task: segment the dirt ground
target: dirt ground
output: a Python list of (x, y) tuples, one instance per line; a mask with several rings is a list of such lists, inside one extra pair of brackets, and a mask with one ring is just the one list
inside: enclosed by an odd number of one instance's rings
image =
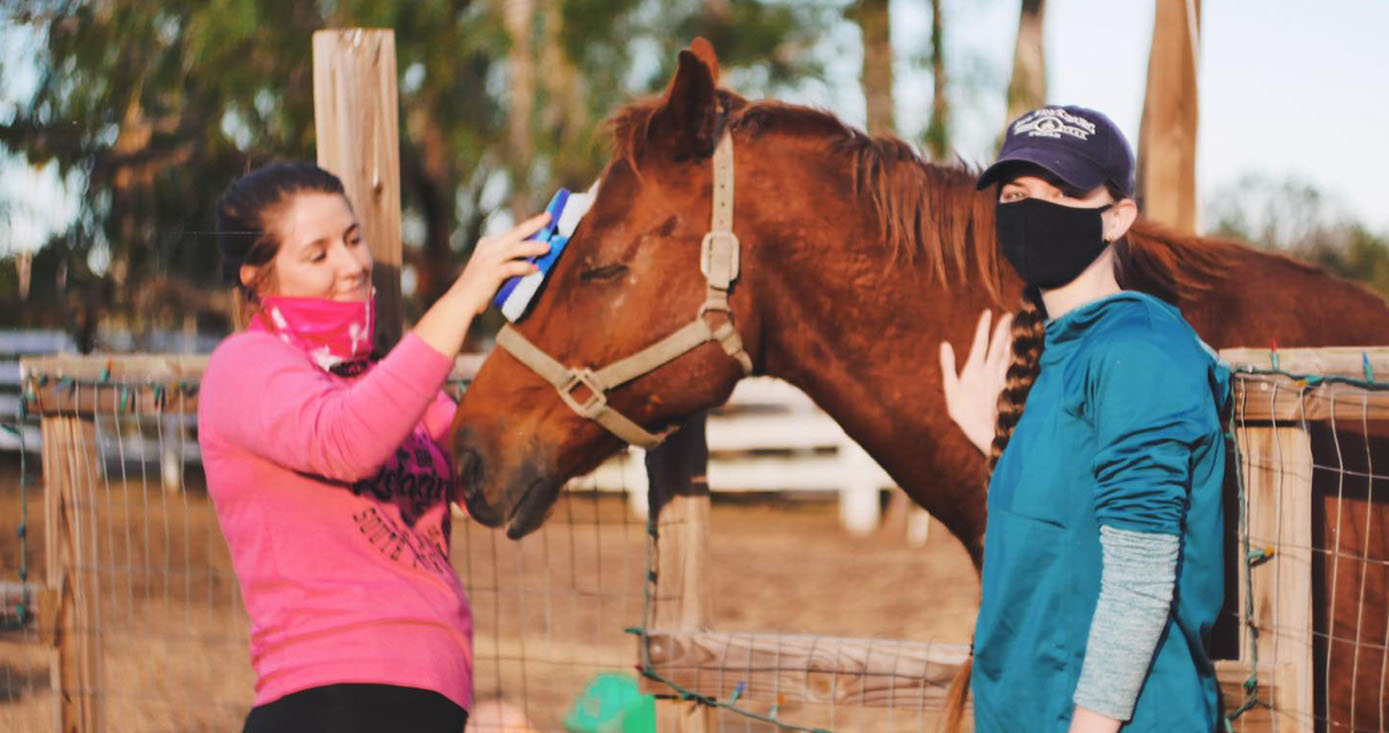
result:
[[(245, 617), (212, 510), (194, 475), (185, 491), (167, 495), (156, 483), (102, 480), (88, 510), (87, 532), (96, 544), (100, 582), (102, 668), (96, 693), (110, 731), (237, 730), (249, 705), (253, 680), (247, 659)], [(562, 720), (583, 688), (600, 671), (631, 674), (638, 660), (634, 638), (623, 630), (641, 623), (647, 554), (644, 525), (630, 516), (621, 496), (581, 494), (559, 503), (544, 529), (518, 543), (464, 520), (455, 526), (453, 562), (468, 587), (475, 616), (475, 687), (478, 701), (499, 698), (524, 711), (539, 730), (562, 730)], [(910, 548), (897, 530), (856, 538), (841, 530), (832, 501), (715, 497), (712, 513), (708, 579), (713, 600), (713, 628), (720, 631), (761, 631), (952, 643), (969, 641), (979, 586), (963, 549), (937, 524), (925, 548)], [(54, 704), (49, 684), (48, 654), (31, 628), (0, 632), (0, 731), (50, 731)], [(780, 721), (845, 730), (929, 730), (934, 718), (928, 713), (799, 708), (789, 703), (777, 710)], [(18, 502), (15, 466), (0, 464), (0, 581), (18, 580)], [(28, 544), (32, 579), (44, 579), (42, 492), (30, 488)], [(726, 713), (719, 718), (719, 730), (771, 730)], [(486, 730), (478, 719), (469, 730)]]

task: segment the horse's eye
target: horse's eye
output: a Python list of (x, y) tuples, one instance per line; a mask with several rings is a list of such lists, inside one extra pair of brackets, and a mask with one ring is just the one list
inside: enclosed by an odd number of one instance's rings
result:
[(611, 279), (623, 274), (628, 270), (628, 266), (621, 264), (611, 264), (609, 265), (591, 267), (583, 271), (580, 275), (581, 280), (585, 282), (591, 282), (589, 281)]

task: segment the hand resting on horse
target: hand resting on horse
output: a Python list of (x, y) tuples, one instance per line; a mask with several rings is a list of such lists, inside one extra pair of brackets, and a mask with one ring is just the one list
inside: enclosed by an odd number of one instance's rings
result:
[(414, 333), (433, 348), (451, 358), (459, 352), (473, 318), (484, 311), (499, 288), (510, 277), (532, 273), (538, 268), (524, 258), (545, 254), (549, 249), (549, 243), (525, 239), (539, 230), (550, 220), (548, 214), (543, 213), (525, 221), (506, 233), (480, 239), (462, 272), (447, 292), (427, 311), (414, 328)]
[(1005, 383), (1011, 354), (1011, 314), (1002, 315), (990, 334), (991, 310), (985, 309), (981, 314), (968, 355), (962, 368), (957, 373), (955, 352), (949, 341), (941, 341), (940, 357), (944, 395), (948, 415), (983, 454), (988, 454), (994, 437), (997, 419), (997, 401)]

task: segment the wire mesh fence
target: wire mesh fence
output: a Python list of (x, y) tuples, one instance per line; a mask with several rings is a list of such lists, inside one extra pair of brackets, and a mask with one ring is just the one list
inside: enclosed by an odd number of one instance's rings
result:
[[(51, 696), (59, 711), (32, 709), (39, 717), (14, 721), (18, 730), (46, 730), (55, 721), (75, 721), (80, 729), (143, 730), (233, 729), (239, 726), (253, 681), (246, 652), (247, 625), (235, 576), (197, 465), (181, 459), (195, 452), (196, 383), (142, 379), (63, 377), (32, 374), (25, 393), (32, 410), (42, 414), (46, 586), (36, 623), (40, 636), (52, 643)], [(171, 454), (180, 457), (170, 465), (164, 458)]]
[[(35, 513), (46, 518), (38, 559), (48, 575), (39, 617), (4, 634), (3, 678), (7, 699), (0, 704), (0, 729), (49, 730), (66, 720), (83, 730), (226, 730), (239, 728), (252, 701), (254, 678), (248, 659), (248, 624), (231, 560), (202, 476), (196, 441), (197, 378), (202, 362), (197, 360), (73, 360), (26, 370), (25, 401), (42, 419), (44, 489)], [(476, 616), (475, 675), (478, 710), (470, 730), (502, 729), (498, 700), (530, 716), (536, 729), (563, 730), (563, 719), (588, 681), (604, 671), (624, 675), (635, 684), (631, 641), (621, 629), (639, 619), (645, 536), (644, 524), (629, 514), (625, 497), (578, 482), (562, 497), (548, 526), (519, 543), (467, 521), (457, 522), (451, 559), (464, 580)]]
[(34, 522), (43, 523), (42, 488), (35, 485), (38, 472), (34, 462), (36, 455), (27, 450), (23, 421), (6, 422), (0, 428), (16, 438), (18, 450), (0, 466), (0, 483), (6, 490), (0, 493), (0, 537), (11, 541), (0, 540), (0, 567), (5, 568), (5, 577), (0, 578), (0, 730), (24, 730), (17, 724), (52, 708), (47, 654), (35, 620), (38, 590), (35, 580), (42, 577), (35, 553), (29, 542)]
[[(749, 498), (725, 499), (699, 514), (657, 512), (654, 527), (632, 513), (627, 496), (613, 488), (582, 478), (567, 487), (542, 528), (518, 543), (473, 522), (456, 521), (451, 558), (468, 591), (476, 624), (474, 729), (583, 729), (583, 715), (612, 700), (594, 686), (605, 678), (666, 696), (686, 715), (698, 702), (714, 705), (698, 714), (710, 730), (930, 730), (939, 716), (941, 698), (962, 659), (977, 589), (966, 557), (948, 558), (950, 539), (938, 532), (924, 551), (840, 532), (832, 505), (822, 512)], [(0, 635), (0, 729), (52, 730), (64, 705), (81, 710), (81, 728), (115, 730), (237, 729), (253, 697), (246, 620), (234, 574), (196, 458), (197, 362), (151, 365), (137, 360), (66, 372), (29, 370), (25, 400), (43, 417), (43, 491), (31, 490), (26, 502), (8, 492), (0, 530), (15, 538), (26, 505), (33, 529), (24, 543), (38, 588), (28, 623), (10, 624)], [(1389, 726), (1389, 613), (1389, 389), (1372, 379), (1316, 378), (1265, 368), (1237, 376), (1232, 427), (1239, 453), (1233, 529), (1238, 579), (1231, 607), (1240, 639), (1220, 668), (1234, 730), (1383, 730)], [(644, 491), (641, 455), (623, 455), (616, 470)], [(699, 602), (699, 625), (672, 622), (662, 603), (682, 614)], [(19, 544), (4, 544), (6, 574), (17, 567)], [(29, 464), (27, 482), (38, 487), (38, 471)], [(953, 616), (949, 623), (926, 624), (922, 619)], [(954, 576), (931, 575), (953, 562)]]
[(1241, 464), (1241, 557), (1240, 610), (1248, 623), (1240, 645), (1240, 659), (1252, 668), (1251, 685), (1232, 701), (1270, 719), (1266, 726), (1246, 727), (1243, 715), (1234, 721), (1235, 730), (1384, 731), (1389, 725), (1389, 707), (1385, 696), (1389, 666), (1389, 471), (1389, 385), (1374, 380), (1367, 355), (1356, 354), (1353, 378), (1332, 373), (1302, 374), (1278, 368), (1277, 361), (1240, 375), (1236, 381), (1234, 424)]
[(516, 542), (506, 538), (503, 530), (488, 529), (470, 521), (457, 524), (453, 562), (467, 589), (474, 616), (474, 681), (476, 705), (469, 729), (504, 730), (503, 705), (522, 714), (532, 730), (561, 731), (586, 689), (600, 674), (622, 677), (635, 689), (634, 645), (622, 629), (641, 620), (646, 538), (645, 523), (632, 515), (622, 494), (595, 489), (591, 481), (579, 480), (560, 496), (549, 519), (540, 529)]
[[(238, 728), (251, 703), (254, 680), (247, 653), (247, 622), (230, 558), (205, 487), (195, 440), (200, 358), (67, 359), (30, 363), (23, 397), (33, 413), (42, 415), (43, 487), (29, 502), (44, 529), (28, 538), (43, 587), (38, 618), (3, 636), (6, 700), (0, 703), (0, 728), (49, 731), (61, 720), (75, 720), (82, 730), (221, 730)], [(518, 542), (472, 522), (456, 521), (451, 559), (463, 580), (476, 618), (474, 730), (505, 729), (523, 718), (534, 731), (584, 729), (583, 706), (600, 704), (594, 683), (617, 678), (635, 689), (641, 658), (633, 628), (642, 628), (652, 612), (653, 532), (622, 491), (613, 491), (611, 465), (601, 486), (592, 477), (571, 482), (540, 530)], [(854, 588), (843, 583), (864, 560), (842, 545), (867, 542), (840, 531), (834, 501), (793, 509), (745, 495), (716, 511), (714, 554), (725, 563), (699, 570), (730, 579), (710, 594), (720, 613), (709, 621), (745, 631), (728, 635), (721, 677), (746, 690), (738, 707), (757, 716), (847, 729), (923, 730), (929, 718), (913, 716), (930, 702), (907, 679), (928, 646), (872, 637), (873, 617), (856, 611), (842, 628), (817, 627), (803, 619), (853, 606)], [(809, 643), (817, 650), (800, 660), (766, 662), (761, 654), (734, 658), (741, 639), (770, 644), (781, 628), (801, 633), (773, 643), (787, 649)], [(796, 532), (821, 534), (825, 557), (814, 563), (774, 562), (765, 578), (752, 569), (773, 547), (810, 559)], [(778, 726), (726, 711), (709, 717), (720, 730), (770, 730)], [(616, 475), (631, 477), (631, 490), (646, 490), (641, 454), (618, 457)], [(758, 594), (790, 598), (796, 582), (806, 595), (781, 609)], [(670, 537), (679, 520), (666, 513), (654, 533)], [(884, 704), (896, 706), (855, 717), (851, 708)], [(801, 675), (800, 687), (780, 687), (786, 674)], [(826, 576), (812, 571), (847, 557)], [(957, 570), (969, 575), (967, 559), (956, 558)], [(929, 591), (912, 602), (923, 606)], [(914, 553), (894, 546), (885, 552)]]

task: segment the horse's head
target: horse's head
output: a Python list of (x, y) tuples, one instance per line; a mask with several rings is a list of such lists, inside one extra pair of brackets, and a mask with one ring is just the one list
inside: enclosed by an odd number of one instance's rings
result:
[[(484, 365), (462, 400), (453, 427), (451, 445), (458, 479), (473, 518), (492, 527), (507, 523), (509, 536), (519, 537), (538, 527), (566, 479), (590, 470), (623, 445), (613, 432), (578, 412), (599, 403), (590, 378), (568, 380), (566, 401), (557, 388), (569, 366), (598, 370), (635, 354), (700, 320), (716, 331), (730, 321), (722, 312), (701, 312), (711, 290), (701, 267), (704, 235), (711, 230), (714, 149), (724, 134), (729, 109), (745, 102), (717, 88), (717, 63), (709, 44), (699, 41), (679, 55), (679, 68), (660, 100), (628, 107), (612, 121), (616, 152), (602, 177), (591, 209), (578, 227), (528, 314)], [(647, 430), (658, 431), (699, 410), (723, 403), (747, 365), (730, 356), (737, 343), (706, 341), (664, 362), (657, 358), (628, 382), (607, 384), (606, 404), (614, 413)], [(756, 278), (755, 265), (744, 258), (737, 282), (729, 292), (733, 325), (748, 351), (756, 353), (758, 323), (748, 291), (748, 280)], [(747, 252), (751, 234), (735, 227)]]

